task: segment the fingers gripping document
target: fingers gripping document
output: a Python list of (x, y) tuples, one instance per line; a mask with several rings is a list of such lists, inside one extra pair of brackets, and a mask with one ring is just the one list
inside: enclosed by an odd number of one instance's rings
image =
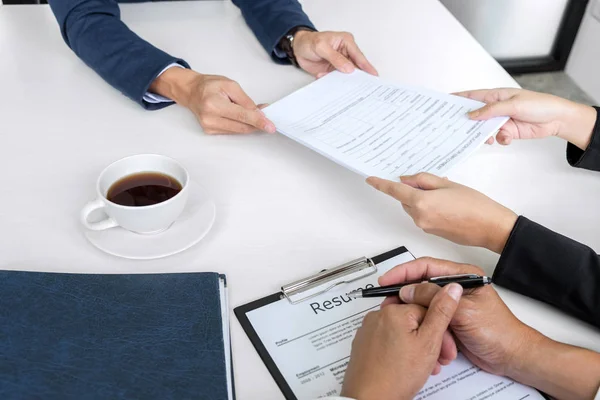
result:
[[(236, 308), (234, 312), (280, 388), (288, 400), (312, 400), (329, 396), (340, 396), (345, 371), (350, 360), (352, 341), (366, 314), (379, 309), (381, 299), (374, 298), (362, 299), (353, 299), (347, 296), (351, 290), (376, 286), (378, 277), (395, 266), (415, 259), (404, 247), (370, 259), (376, 271), (359, 279), (351, 278), (349, 283), (335, 286), (336, 280), (327, 281), (323, 286), (331, 289), (321, 293), (315, 285), (310, 285), (304, 301), (297, 301), (292, 297), (286, 297), (285, 291)], [(448, 366), (444, 367), (439, 375), (431, 377), (414, 400), (522, 400), (540, 400), (545, 398), (534, 389), (519, 384), (507, 378), (488, 374), (459, 354), (458, 359)], [(358, 273), (351, 270), (349, 275)]]
[(490, 137), (506, 122), (508, 118), (496, 118), (486, 121), (472, 121), (466, 116), (467, 112), (480, 108), (485, 104), (473, 100), (414, 87), (393, 84), (359, 70), (348, 75), (335, 71), (264, 109), (266, 116), (274, 122), (279, 132), (351, 170), (365, 176), (374, 176), (395, 180), (400, 176), (423, 172), (442, 175), (474, 151)]

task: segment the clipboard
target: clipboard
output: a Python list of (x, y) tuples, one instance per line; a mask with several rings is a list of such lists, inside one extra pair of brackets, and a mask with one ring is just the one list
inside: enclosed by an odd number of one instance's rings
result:
[[(265, 297), (235, 308), (234, 312), (243, 329), (284, 396), (288, 400), (299, 400), (290, 386), (252, 324), (247, 314), (253, 311), (285, 299), (292, 305), (298, 305), (314, 297), (325, 293), (342, 284), (350, 283), (377, 273), (377, 265), (406, 253), (414, 259), (415, 258), (406, 247), (399, 247), (371, 258), (363, 257), (307, 277), (303, 279), (282, 286), (280, 291)], [(536, 391), (545, 399), (551, 399), (544, 392)]]
[(285, 299), (291, 304), (296, 305), (328, 291), (342, 284), (346, 284), (364, 278), (377, 272), (377, 265), (385, 261), (405, 253), (412, 254), (403, 246), (370, 258), (364, 257), (346, 263), (330, 269), (325, 269), (318, 273), (288, 284), (281, 287), (281, 291), (235, 308), (234, 312), (242, 327), (270, 373), (287, 400), (298, 400), (261, 340), (258, 334), (247, 317), (247, 313), (275, 302)]

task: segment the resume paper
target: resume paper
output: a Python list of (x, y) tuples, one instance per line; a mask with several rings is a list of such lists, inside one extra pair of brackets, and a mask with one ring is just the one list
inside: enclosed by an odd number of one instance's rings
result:
[[(376, 286), (378, 277), (395, 266), (414, 259), (408, 251), (377, 265), (377, 273), (334, 289), (295, 305), (283, 299), (251, 311), (246, 314), (252, 326), (288, 385), (298, 400), (312, 400), (323, 397), (340, 395), (345, 371), (350, 359), (352, 340), (366, 313), (379, 309), (381, 298), (350, 299), (346, 294), (354, 289)], [(448, 366), (444, 366), (440, 375), (430, 377), (424, 387), (416, 396), (414, 400), (522, 400), (543, 400), (542, 395), (535, 390), (506, 378), (488, 374), (468, 361), (460, 353), (458, 359)]]
[(467, 116), (467, 112), (480, 108), (484, 103), (465, 98), (436, 92), (425, 89), (389, 83), (357, 69), (350, 75), (335, 71), (262, 110), (273, 121), (279, 132), (345, 167), (366, 177), (375, 176), (397, 181), (399, 176), (425, 172), (442, 175), (474, 151), (503, 126), (508, 118), (496, 118), (485, 121), (472, 121)]

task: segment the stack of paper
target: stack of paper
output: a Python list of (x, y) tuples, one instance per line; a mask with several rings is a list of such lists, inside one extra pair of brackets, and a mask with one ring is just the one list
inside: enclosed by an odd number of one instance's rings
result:
[(468, 118), (467, 113), (484, 105), (478, 101), (419, 88), (388, 83), (379, 78), (358, 70), (351, 74), (333, 72), (264, 109), (266, 116), (273, 121), (281, 133), (347, 168), (364, 176), (375, 176), (396, 180), (401, 176), (425, 171), (438, 175), (443, 174), (478, 148), (506, 122), (508, 118), (497, 118), (486, 121), (473, 121)]

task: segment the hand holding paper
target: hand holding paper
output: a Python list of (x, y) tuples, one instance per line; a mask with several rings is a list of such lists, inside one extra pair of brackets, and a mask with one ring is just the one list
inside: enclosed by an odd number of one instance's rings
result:
[[(469, 117), (475, 120), (485, 120), (501, 115), (510, 117), (509, 121), (502, 127), (496, 137), (499, 144), (508, 145), (514, 140), (520, 140), (537, 139), (552, 136), (557, 136), (573, 144), (582, 150), (586, 149), (590, 141), (597, 115), (596, 110), (592, 107), (574, 102), (557, 96), (520, 89), (506, 88), (465, 91), (456, 95), (487, 103), (486, 107), (473, 111)], [(492, 143), (493, 138), (489, 138)]]
[(503, 250), (518, 217), (514, 212), (475, 190), (451, 181), (426, 173), (422, 173), (415, 175), (401, 177), (401, 183), (379, 178), (371, 177), (366, 181), (373, 187), (393, 197), (400, 202), (404, 209), (411, 217), (417, 226), (425, 231), (462, 245), (483, 247), (500, 254)]

